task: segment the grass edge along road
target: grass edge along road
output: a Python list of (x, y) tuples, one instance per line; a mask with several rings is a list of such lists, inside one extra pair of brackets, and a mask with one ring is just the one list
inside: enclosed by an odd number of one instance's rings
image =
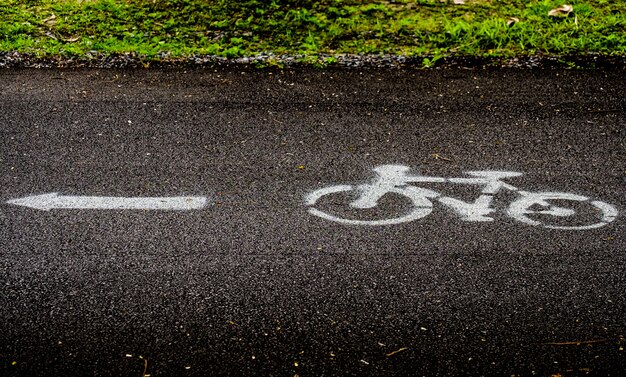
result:
[(281, 55), (297, 62), (328, 66), (337, 63), (341, 56), (405, 56), (425, 67), (431, 67), (450, 58), (469, 58), (491, 60), (548, 55), (573, 66), (571, 56), (593, 56), (623, 60), (626, 56), (626, 2), (613, 2), (605, 0), (573, 0), (564, 7), (563, 1), (485, 0), (401, 0), (386, 2), (350, 0), (278, 0), (268, 1), (252, 0), (237, 2), (226, 0), (136, 0), (42, 0), (38, 1), (0, 0), (0, 54), (23, 53), (35, 59), (89, 59), (106, 56), (132, 55), (148, 63), (179, 60), (201, 55), (232, 60), (248, 57), (264, 57), (254, 61), (263, 65), (282, 65)]

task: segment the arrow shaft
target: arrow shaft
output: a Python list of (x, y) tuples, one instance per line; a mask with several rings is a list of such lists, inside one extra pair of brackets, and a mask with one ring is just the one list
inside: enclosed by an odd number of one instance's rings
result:
[(207, 197), (136, 197), (132, 198), (116, 197), (82, 196), (58, 196), (51, 201), (51, 208), (58, 209), (102, 209), (159, 210), (190, 210), (203, 208), (207, 203)]

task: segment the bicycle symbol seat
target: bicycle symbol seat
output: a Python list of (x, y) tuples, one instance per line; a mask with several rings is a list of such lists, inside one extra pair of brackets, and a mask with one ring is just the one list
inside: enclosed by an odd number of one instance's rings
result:
[[(578, 230), (599, 228), (613, 221), (619, 213), (615, 207), (607, 203), (591, 199), (585, 196), (563, 192), (534, 192), (521, 190), (502, 180), (519, 176), (523, 173), (504, 171), (468, 171), (466, 178), (449, 178), (412, 175), (408, 166), (400, 165), (383, 165), (373, 168), (376, 176), (371, 183), (358, 185), (339, 185), (326, 187), (313, 191), (305, 197), (305, 204), (309, 206), (309, 213), (324, 219), (350, 225), (392, 225), (416, 220), (425, 217), (433, 211), (433, 199), (455, 211), (463, 221), (485, 222), (495, 220), (490, 215), (496, 211), (492, 206), (494, 195), (503, 190), (516, 193), (517, 197), (508, 207), (506, 214), (512, 218), (525, 224), (555, 229), (567, 229)], [(350, 192), (357, 195), (348, 205), (353, 209), (371, 209), (376, 207), (382, 197), (390, 193), (401, 195), (410, 201), (412, 207), (408, 212), (396, 217), (373, 220), (348, 219), (328, 213), (314, 207), (323, 196)], [(477, 185), (481, 187), (480, 195), (473, 203), (441, 195), (438, 191), (410, 185), (414, 183), (443, 183), (467, 185)], [(592, 218), (591, 223), (568, 225), (546, 223), (546, 219), (574, 217), (578, 213), (574, 209), (555, 205), (554, 201), (560, 202), (571, 201), (587, 209), (586, 219)]]

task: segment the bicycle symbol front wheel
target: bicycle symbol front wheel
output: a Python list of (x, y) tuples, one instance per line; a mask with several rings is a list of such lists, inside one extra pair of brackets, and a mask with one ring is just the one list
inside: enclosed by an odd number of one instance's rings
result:
[[(614, 206), (604, 202), (591, 200), (587, 197), (570, 193), (554, 192), (539, 192), (539, 193), (520, 191), (520, 197), (509, 206), (508, 214), (515, 219), (529, 225), (542, 226), (552, 229), (569, 230), (582, 230), (599, 228), (615, 220), (618, 212)], [(577, 209), (555, 205), (549, 201), (556, 201), (560, 203), (570, 202)], [(565, 225), (566, 220), (570, 223)]]
[[(389, 225), (393, 225), (416, 220), (427, 216), (432, 210), (432, 202), (428, 200), (428, 196), (433, 196), (431, 191), (413, 187), (395, 187), (386, 192), (397, 194), (406, 197), (411, 201), (412, 207), (408, 213), (398, 217), (375, 220), (366, 220), (350, 219), (330, 214), (313, 207), (309, 207), (309, 213), (324, 219), (348, 225), (368, 225), (372, 226)], [(310, 206), (314, 206), (320, 198), (329, 195), (344, 193), (355, 191), (358, 195), (360, 192), (359, 186), (345, 185), (340, 185), (323, 188), (315, 191), (306, 196), (305, 203)], [(358, 200), (353, 201), (349, 207), (356, 208), (366, 208), (355, 204)]]

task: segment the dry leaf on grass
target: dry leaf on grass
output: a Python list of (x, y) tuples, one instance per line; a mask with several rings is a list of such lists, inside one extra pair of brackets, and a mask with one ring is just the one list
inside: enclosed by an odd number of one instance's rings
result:
[(551, 16), (555, 17), (560, 16), (568, 16), (573, 10), (573, 6), (571, 5), (561, 5), (560, 7), (553, 9), (549, 11), (548, 16)]
[(42, 19), (42, 23), (46, 24), (50, 26), (56, 24), (56, 17), (53, 13), (52, 16), (49, 17), (43, 20)]
[(507, 20), (507, 25), (510, 26), (514, 24), (515, 23), (521, 22), (520, 21), (519, 19), (515, 17), (512, 17)]

